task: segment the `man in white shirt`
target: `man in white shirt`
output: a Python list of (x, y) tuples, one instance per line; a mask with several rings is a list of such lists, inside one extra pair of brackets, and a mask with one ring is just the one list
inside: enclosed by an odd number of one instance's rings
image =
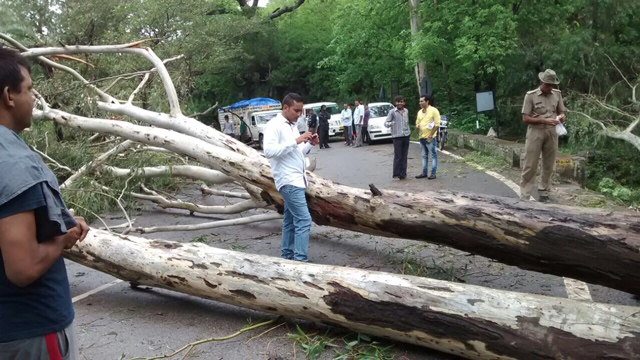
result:
[(225, 118), (225, 121), (223, 125), (223, 133), (231, 137), (235, 137), (234, 134), (234, 126), (232, 120), (231, 122), (228, 115), (225, 115), (224, 120)]
[(289, 260), (308, 261), (307, 253), (311, 223), (311, 217), (307, 205), (305, 194), (307, 183), (305, 172), (305, 155), (319, 142), (317, 134), (306, 132), (300, 135), (296, 123), (302, 114), (303, 106), (303, 99), (299, 94), (289, 93), (283, 100), (283, 109), (281, 113), (267, 123), (264, 133), (264, 154), (269, 160), (277, 189), (284, 199), (284, 214), (282, 236), (282, 257)]
[(362, 126), (364, 119), (364, 114), (365, 112), (364, 107), (361, 103), (360, 99), (356, 99), (355, 104), (356, 108), (354, 112), (354, 122), (356, 129), (355, 128), (356, 139), (356, 143), (355, 147), (360, 147), (363, 145), (362, 132)]
[(344, 108), (342, 112), (341, 113), (341, 121), (344, 128), (344, 133), (347, 147), (352, 145), (351, 139), (352, 133), (351, 124), (352, 126), (352, 112), (348, 104), (344, 104)]

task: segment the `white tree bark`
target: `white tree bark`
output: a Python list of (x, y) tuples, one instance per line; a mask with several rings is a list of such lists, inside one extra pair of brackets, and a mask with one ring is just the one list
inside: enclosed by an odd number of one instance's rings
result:
[[(419, 35), (421, 24), (421, 18), (419, 12), (420, 0), (409, 0), (411, 14), (410, 21), (410, 27), (414, 45), (415, 43), (415, 38)], [(427, 73), (426, 67), (426, 63), (423, 59), (419, 59), (414, 67), (417, 83), (418, 90), (420, 91), (420, 86), (423, 79)], [(420, 94), (423, 95), (428, 95), (426, 94)]]
[(223, 184), (237, 181), (232, 177), (228, 176), (218, 171), (199, 166), (189, 165), (175, 165), (173, 166), (168, 166), (146, 167), (135, 169), (126, 169), (109, 166), (103, 166), (99, 170), (118, 177), (129, 177), (133, 176), (143, 178), (148, 178), (165, 176), (182, 177), (197, 180), (201, 180), (211, 184)]
[(153, 202), (162, 208), (171, 208), (187, 210), (192, 213), (213, 214), (235, 214), (254, 209), (264, 207), (264, 204), (260, 204), (251, 199), (241, 201), (237, 203), (229, 205), (219, 206), (204, 205), (181, 201), (182, 200), (169, 200), (156, 192), (143, 187), (144, 191), (149, 194), (130, 193), (132, 197), (137, 199), (151, 201)]
[(225, 197), (229, 197), (246, 199), (250, 199), (252, 198), (250, 194), (246, 193), (241, 193), (229, 191), (212, 189), (204, 184), (202, 184), (200, 188), (202, 193), (208, 195), (212, 195)]
[(70, 187), (72, 183), (81, 177), (90, 172), (97, 167), (101, 165), (112, 156), (120, 153), (132, 147), (135, 143), (131, 141), (127, 140), (122, 142), (110, 150), (101, 155), (92, 161), (86, 164), (71, 176), (66, 179), (64, 183), (60, 185), (60, 189), (63, 190)]
[(224, 220), (188, 225), (157, 226), (144, 228), (140, 227), (136, 228), (136, 231), (142, 233), (168, 232), (175, 231), (188, 231), (203, 230), (229, 226), (243, 225), (256, 223), (266, 221), (282, 219), (282, 215), (272, 212), (273, 213), (268, 213), (243, 217), (235, 219)]
[(425, 278), (391, 274), (344, 267), (302, 263), (264, 256), (230, 251), (195, 243), (181, 243), (144, 239), (132, 236), (118, 236), (104, 231), (91, 229), (87, 238), (65, 254), (67, 258), (124, 280), (144, 285), (158, 287), (266, 312), (331, 324), (389, 339), (415, 344), (471, 359), (630, 359), (640, 357), (640, 315), (637, 308), (577, 301), (489, 289), (470, 285), (452, 283)]

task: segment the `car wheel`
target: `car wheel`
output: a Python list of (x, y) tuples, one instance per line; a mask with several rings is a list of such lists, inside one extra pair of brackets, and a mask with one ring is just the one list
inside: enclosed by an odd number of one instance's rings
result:
[(263, 149), (263, 134), (259, 134), (259, 148), (262, 149)]

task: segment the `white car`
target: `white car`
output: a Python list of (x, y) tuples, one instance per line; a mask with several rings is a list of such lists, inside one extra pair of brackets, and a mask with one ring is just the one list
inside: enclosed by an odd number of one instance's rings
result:
[(329, 137), (341, 135), (345, 132), (341, 122), (341, 109), (336, 103), (330, 102), (319, 102), (317, 103), (304, 104), (303, 109), (303, 114), (306, 114), (306, 109), (313, 109), (315, 115), (319, 115), (322, 105), (325, 105), (330, 116), (329, 125)]
[(264, 134), (263, 136), (264, 129), (269, 120), (275, 117), (283, 111), (281, 110), (275, 110), (271, 111), (263, 111), (251, 113), (250, 117), (249, 126), (249, 133), (253, 141), (257, 141), (261, 149), (263, 148), (263, 144)]
[(375, 103), (369, 103), (368, 105), (370, 113), (370, 116), (367, 129), (371, 141), (374, 141), (392, 138), (391, 129), (385, 126), (384, 124), (389, 113), (394, 107), (391, 103), (383, 102), (379, 102)]

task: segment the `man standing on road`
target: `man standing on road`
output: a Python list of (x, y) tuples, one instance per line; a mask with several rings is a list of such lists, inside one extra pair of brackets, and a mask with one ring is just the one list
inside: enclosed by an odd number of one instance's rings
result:
[(300, 135), (296, 123), (302, 114), (303, 104), (303, 99), (299, 94), (289, 93), (283, 100), (283, 109), (281, 113), (267, 123), (264, 134), (264, 154), (269, 160), (277, 189), (284, 199), (284, 214), (282, 234), (282, 257), (289, 260), (308, 261), (307, 253), (311, 223), (311, 217), (307, 205), (305, 194), (307, 183), (305, 172), (305, 154), (309, 153), (313, 146), (318, 144), (318, 136), (307, 132)]
[[(421, 109), (417, 115), (416, 126), (419, 132), (419, 136), (422, 156), (422, 173), (416, 176), (417, 179), (428, 177), (428, 180), (436, 179), (436, 173), (438, 162), (437, 151), (437, 135), (440, 124), (440, 113), (435, 107), (431, 106), (431, 97), (427, 96), (421, 96), (419, 102)], [(428, 166), (429, 162), (429, 154), (431, 154), (432, 160), (431, 174), (429, 176), (429, 170)]]
[(17, 134), (30, 126), (34, 101), (28, 62), (18, 54), (7, 49), (0, 49), (0, 145), (0, 355), (1, 359), (79, 359), (78, 347), (73, 326), (74, 313), (68, 279), (62, 252), (85, 238), (90, 229), (80, 216), (74, 219), (62, 200), (55, 175)]
[(370, 111), (368, 107), (368, 104), (364, 104), (364, 114), (362, 128), (362, 133), (363, 141), (368, 145), (370, 145), (371, 141), (368, 130), (368, 124), (370, 117)]
[(234, 126), (232, 121), (230, 121), (229, 115), (225, 115), (225, 118), (224, 116), (225, 121), (223, 125), (223, 133), (231, 137), (235, 137), (234, 134)]
[(352, 112), (348, 104), (344, 104), (344, 108), (342, 112), (341, 113), (341, 118), (342, 124), (344, 128), (344, 132), (346, 144), (347, 146), (351, 146), (352, 144), (351, 140), (352, 132), (351, 128), (352, 122)]
[(315, 135), (316, 131), (318, 124), (318, 120), (317, 116), (314, 112), (313, 109), (309, 109), (308, 108), (307, 113), (308, 118), (307, 119), (308, 131)]
[(363, 142), (362, 133), (362, 126), (364, 119), (364, 106), (360, 103), (360, 99), (356, 99), (355, 104), (356, 108), (354, 114), (354, 119), (356, 139), (355, 138), (356, 143), (355, 147), (361, 147)]
[(560, 91), (552, 87), (560, 83), (554, 70), (548, 69), (538, 74), (540, 85), (537, 89), (527, 92), (522, 109), (522, 120), (528, 127), (526, 138), (524, 164), (520, 188), (520, 196), (522, 200), (529, 200), (535, 181), (539, 158), (542, 153), (541, 174), (541, 179), (538, 191), (541, 201), (549, 201), (550, 181), (554, 168), (558, 144), (558, 136), (556, 132), (556, 125), (565, 122), (566, 117), (564, 113), (566, 111)]
[(319, 117), (318, 132), (320, 149), (326, 149), (330, 148), (328, 143), (329, 137), (329, 125), (330, 127), (329, 121), (331, 117), (327, 110), (326, 105), (322, 105)]
[(393, 176), (394, 179), (403, 180), (407, 178), (407, 161), (410, 138), (410, 129), (409, 124), (408, 111), (405, 107), (405, 98), (399, 95), (394, 98), (396, 107), (389, 112), (385, 122), (385, 126), (391, 129), (394, 147)]

